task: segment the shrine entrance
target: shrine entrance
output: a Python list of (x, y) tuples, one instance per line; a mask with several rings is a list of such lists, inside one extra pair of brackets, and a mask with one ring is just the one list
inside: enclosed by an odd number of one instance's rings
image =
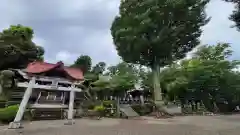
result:
[[(29, 108), (34, 115), (33, 118), (39, 118), (41, 119), (52, 116), (59, 118), (67, 118), (67, 124), (74, 124), (73, 118), (75, 95), (76, 92), (82, 92), (81, 88), (81, 84), (83, 81), (83, 75), (81, 70), (73, 68), (65, 67), (62, 62), (58, 62), (57, 64), (53, 64), (41, 62), (34, 62), (29, 64), (27, 68), (18, 72), (24, 79), (23, 81), (17, 83), (18, 88), (24, 88), (26, 89), (14, 121), (9, 124), (9, 128), (21, 128), (21, 121), (25, 111), (27, 107)], [(36, 100), (32, 103), (29, 102), (30, 98)]]

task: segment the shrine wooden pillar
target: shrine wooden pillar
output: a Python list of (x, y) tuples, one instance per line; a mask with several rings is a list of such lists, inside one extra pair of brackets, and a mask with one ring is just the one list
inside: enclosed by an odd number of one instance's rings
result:
[(74, 116), (73, 118), (74, 112), (74, 105), (75, 93), (74, 88), (75, 90), (75, 85), (73, 85), (72, 84), (70, 93), (69, 106), (68, 111), (67, 122), (64, 124), (69, 125), (75, 124), (74, 123), (74, 119), (73, 121)]
[(21, 127), (21, 121), (25, 111), (27, 105), (30, 97), (32, 93), (33, 88), (35, 84), (35, 77), (33, 77), (30, 81), (27, 88), (25, 92), (22, 100), (20, 104), (19, 108), (15, 117), (14, 121), (9, 124), (9, 128), (12, 129), (16, 129)]

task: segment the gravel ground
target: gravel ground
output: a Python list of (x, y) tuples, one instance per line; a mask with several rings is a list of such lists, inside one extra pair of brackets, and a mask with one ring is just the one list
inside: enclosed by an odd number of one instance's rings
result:
[(7, 129), (7, 126), (0, 126), (0, 135), (240, 135), (240, 115), (232, 115), (230, 116), (189, 116), (177, 117), (169, 119), (156, 119), (144, 117), (140, 120), (134, 120), (106, 119), (98, 120), (80, 119), (76, 120), (74, 125), (64, 125), (65, 121), (61, 120), (51, 121), (37, 121), (30, 123), (24, 123), (24, 128), (16, 130), (11, 129)]

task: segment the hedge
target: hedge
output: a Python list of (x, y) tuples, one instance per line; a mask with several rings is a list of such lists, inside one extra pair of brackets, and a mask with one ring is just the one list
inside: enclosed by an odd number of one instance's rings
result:
[(0, 108), (0, 121), (3, 122), (9, 122), (13, 121), (18, 110), (19, 106), (20, 105), (11, 105), (13, 106), (9, 106), (5, 108)]

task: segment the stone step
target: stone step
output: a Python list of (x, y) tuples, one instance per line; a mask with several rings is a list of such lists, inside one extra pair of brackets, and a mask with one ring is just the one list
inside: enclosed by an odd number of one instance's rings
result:
[(7, 101), (6, 106), (16, 105), (21, 103), (21, 100), (10, 100), (12, 101)]
[(130, 117), (137, 117), (140, 115), (138, 113), (134, 111), (130, 105), (120, 105), (120, 110), (125, 116)]
[(0, 108), (5, 108), (6, 102), (4, 101), (0, 101)]
[(13, 94), (15, 95), (11, 95), (10, 98), (13, 99), (22, 99), (23, 98), (23, 94), (21, 97), (21, 95)]
[(167, 107), (169, 106), (165, 106), (162, 108), (166, 110), (164, 111), (166, 111), (170, 114), (174, 115), (177, 114), (181, 114), (182, 112), (182, 111), (181, 107), (177, 106), (171, 106)]
[(33, 111), (32, 119), (35, 120), (48, 120), (59, 119), (63, 119), (64, 117), (63, 112), (65, 111), (58, 109), (59, 110), (47, 109), (37, 109)]
[(38, 103), (41, 104), (60, 104), (64, 102), (61, 100), (48, 100), (42, 99), (44, 100), (38, 100)]

